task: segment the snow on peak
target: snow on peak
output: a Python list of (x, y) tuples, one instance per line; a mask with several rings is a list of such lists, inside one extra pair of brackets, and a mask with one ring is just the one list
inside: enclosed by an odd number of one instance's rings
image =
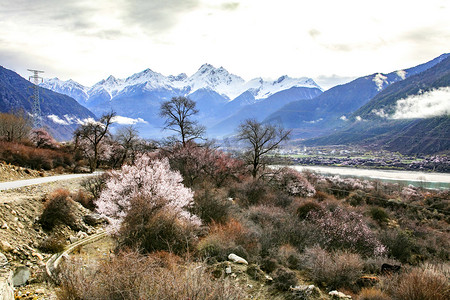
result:
[(56, 77), (52, 78), (44, 78), (42, 83), (39, 84), (40, 87), (46, 88), (59, 93), (67, 95), (77, 100), (78, 102), (83, 103), (89, 98), (88, 92), (88, 88), (70, 79), (66, 81), (61, 80)]
[(373, 81), (376, 85), (377, 86), (377, 90), (380, 91), (382, 90), (384, 85), (388, 83), (387, 78), (388, 77), (380, 73), (378, 73), (374, 76)]
[(233, 99), (238, 96), (243, 92), (242, 87), (245, 83), (245, 80), (238, 76), (230, 73), (225, 69), (223, 67), (217, 68), (209, 64), (205, 64), (200, 67), (198, 71), (191, 76), (185, 80), (186, 85), (190, 87), (191, 92), (201, 89), (208, 88), (213, 90), (222, 95), (226, 96), (230, 99)]
[(261, 99), (266, 98), (280, 91), (289, 89), (293, 87), (297, 87), (316, 88), (322, 90), (320, 86), (315, 83), (313, 79), (305, 77), (297, 78), (292, 78), (286, 75), (284, 75), (275, 80), (264, 80), (261, 78), (256, 78), (251, 80), (246, 84), (249, 90), (255, 97), (255, 99)]
[(85, 99), (97, 94), (109, 94), (111, 99), (123, 92), (126, 93), (128, 89), (136, 86), (140, 89), (149, 91), (161, 89), (178, 90), (182, 93), (188, 92), (189, 94), (201, 89), (210, 89), (227, 98), (231, 101), (248, 90), (257, 99), (261, 99), (266, 98), (280, 91), (294, 87), (321, 88), (310, 78), (292, 78), (286, 75), (281, 76), (276, 80), (264, 80), (261, 78), (257, 78), (247, 81), (238, 76), (228, 72), (225, 68), (221, 67), (217, 68), (210, 64), (203, 64), (193, 75), (188, 76), (184, 73), (175, 76), (173, 75), (165, 76), (148, 68), (140, 72), (134, 74), (124, 79), (120, 79), (111, 75), (89, 88), (84, 87), (71, 80), (65, 82), (56, 78), (44, 80), (45, 86), (53, 90), (68, 94), (66, 91), (62, 91), (63, 87), (70, 89), (74, 86), (79, 85), (78, 89), (83, 90), (86, 95)]

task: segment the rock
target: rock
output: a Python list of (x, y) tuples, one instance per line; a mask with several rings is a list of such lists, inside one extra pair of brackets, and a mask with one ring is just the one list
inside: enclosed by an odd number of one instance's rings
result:
[(333, 299), (351, 299), (353, 298), (349, 295), (347, 295), (341, 292), (339, 292), (335, 290), (333, 291), (332, 291), (328, 293), (331, 297)]
[(9, 242), (5, 241), (1, 241), (0, 244), (0, 249), (4, 252), (10, 252), (14, 250), (14, 249), (10, 244)]
[(85, 223), (90, 226), (94, 226), (102, 224), (107, 222), (107, 220), (105, 218), (98, 214), (93, 213), (93, 214), (86, 215), (82, 218)]
[(74, 236), (71, 235), (69, 238), (70, 243), (72, 243), (72, 244), (78, 241), (78, 238)]
[(23, 266), (19, 266), (14, 272), (13, 279), (13, 285), (16, 286), (20, 286), (25, 285), (28, 281), (31, 275), (31, 273), (28, 267)]
[(36, 294), (45, 294), (45, 289), (41, 288), (37, 289), (35, 291)]
[(88, 237), (88, 234), (86, 232), (80, 231), (77, 233), (77, 238), (80, 239), (82, 239)]
[(36, 252), (32, 252), (31, 254), (33, 257), (37, 257), (41, 262), (44, 258), (42, 254)]
[(6, 222), (3, 222), (1, 228), (2, 229), (9, 229), (9, 227)]
[(244, 258), (240, 257), (233, 253), (231, 253), (230, 255), (229, 253), (228, 259), (234, 262), (235, 263), (248, 265), (248, 263)]
[(9, 264), (6, 256), (2, 253), (0, 253), (0, 268), (1, 268), (8, 265)]
[(320, 296), (320, 290), (316, 287), (313, 285), (298, 285), (300, 286), (291, 287), (290, 289), (296, 297), (297, 298), (301, 299), (305, 299), (316, 298)]
[(227, 266), (229, 267), (226, 267), (225, 272), (227, 274), (231, 274), (232, 272), (231, 266)]

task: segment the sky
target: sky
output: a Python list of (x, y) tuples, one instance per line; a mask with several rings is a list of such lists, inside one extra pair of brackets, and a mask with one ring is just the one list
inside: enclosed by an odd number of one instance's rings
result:
[(43, 76), (48, 78), (57, 77), (63, 80), (72, 79), (88, 87), (111, 75), (122, 79), (148, 68), (165, 75), (192, 74), (205, 62), (220, 67), (247, 80), (257, 77), (276, 79), (282, 75), (294, 77), (312, 77), (324, 90), (358, 77), (379, 72), (385, 73), (418, 65), (450, 51), (450, 0), (379, 0), (375, 1), (355, 0), (177, 0), (0, 0), (0, 65), (13, 70), (27, 79), (30, 74), (27, 69), (44, 70)]

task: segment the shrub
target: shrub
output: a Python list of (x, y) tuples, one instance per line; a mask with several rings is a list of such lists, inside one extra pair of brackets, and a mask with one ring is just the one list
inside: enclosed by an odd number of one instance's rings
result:
[(301, 261), (300, 255), (296, 248), (288, 244), (281, 246), (278, 250), (277, 257), (280, 263), (285, 266), (291, 269), (298, 269), (300, 264), (300, 259)]
[(362, 191), (358, 190), (357, 191), (350, 193), (350, 194), (346, 201), (351, 205), (353, 206), (357, 206), (361, 205), (365, 203), (366, 194)]
[(302, 203), (297, 209), (297, 216), (298, 216), (300, 220), (302, 220), (306, 219), (306, 218), (310, 212), (315, 211), (319, 212), (323, 209), (321, 205), (316, 202), (310, 201), (309, 201)]
[(244, 289), (234, 282), (226, 278), (213, 279), (206, 266), (202, 264), (188, 263), (184, 266), (175, 264), (165, 267), (161, 265), (161, 260), (152, 256), (146, 257), (132, 252), (130, 253), (121, 253), (116, 257), (108, 261), (101, 262), (99, 266), (89, 265), (82, 261), (70, 261), (62, 267), (60, 274), (60, 288), (57, 293), (58, 299), (66, 300), (85, 299), (96, 299), (100, 300), (115, 299), (188, 299), (222, 300), (245, 299)]
[(59, 151), (47, 149), (42, 149), (29, 146), (22, 144), (10, 142), (0, 141), (0, 160), (16, 165), (38, 170), (44, 169), (45, 170), (49, 170), (60, 166), (65, 168), (70, 167), (73, 163), (73, 158), (70, 154)]
[(63, 251), (66, 245), (64, 236), (60, 235), (51, 235), (41, 242), (38, 246), (39, 249), (44, 252), (49, 253), (58, 253)]
[(42, 226), (45, 230), (51, 230), (55, 225), (60, 224), (64, 224), (69, 226), (74, 229), (76, 229), (76, 221), (75, 217), (73, 213), (73, 206), (69, 191), (62, 189), (58, 189), (51, 194), (46, 201), (44, 205), (44, 209), (42, 215), (41, 213), (40, 222)]
[(201, 221), (195, 216), (190, 214), (187, 208), (192, 204), (193, 196), (193, 192), (182, 184), (183, 179), (179, 173), (171, 170), (167, 159), (153, 159), (147, 155), (142, 155), (136, 159), (136, 165), (123, 165), (121, 171), (111, 171), (110, 178), (106, 181), (106, 185), (99, 198), (95, 203), (99, 212), (109, 218), (110, 222), (109, 230), (112, 232), (117, 232), (123, 219), (128, 213), (133, 201), (137, 200), (139, 201), (146, 200), (150, 202), (145, 205), (145, 208), (153, 212), (161, 210), (168, 210), (178, 218), (182, 218), (186, 222), (199, 225)]
[(389, 216), (385, 210), (383, 208), (379, 207), (372, 207), (369, 212), (369, 213), (373, 220), (374, 220), (379, 224), (381, 225), (387, 223), (389, 220)]
[(252, 205), (265, 204), (271, 203), (275, 197), (267, 185), (263, 180), (253, 180), (243, 183), (237, 192), (236, 198), (238, 198), (241, 205), (247, 207)]
[(297, 285), (298, 284), (298, 280), (296, 275), (295, 272), (285, 268), (279, 268), (275, 273), (273, 277), (273, 284), (274, 288), (275, 288), (282, 291), (288, 291), (291, 286), (293, 287)]
[(428, 265), (414, 268), (409, 272), (397, 277), (397, 280), (390, 287), (390, 291), (395, 298), (401, 300), (426, 300), (424, 299), (443, 300), (450, 299), (450, 290), (447, 277), (444, 272), (437, 267)]
[(261, 269), (268, 273), (270, 273), (276, 270), (278, 266), (277, 260), (271, 257), (267, 257), (263, 259), (262, 260), (261, 265)]
[(389, 300), (392, 298), (386, 294), (382, 291), (378, 289), (374, 288), (363, 288), (358, 295), (358, 300)]
[(76, 202), (80, 203), (82, 206), (90, 210), (94, 210), (95, 209), (94, 198), (82, 190), (80, 188), (76, 194), (75, 192), (72, 196), (72, 199)]
[(154, 209), (153, 204), (158, 201), (149, 200), (142, 196), (135, 196), (138, 198), (132, 199), (128, 212), (124, 218), (117, 236), (119, 241), (119, 248), (133, 248), (145, 253), (163, 250), (172, 252), (176, 254), (183, 254), (195, 245), (197, 227), (191, 223), (185, 221), (168, 209)]
[(247, 218), (254, 223), (262, 234), (260, 235), (259, 242), (261, 246), (261, 254), (263, 257), (268, 255), (273, 252), (272, 249), (277, 249), (281, 245), (291, 243), (294, 247), (301, 243), (303, 237), (302, 232), (302, 228), (299, 228), (297, 219), (287, 211), (279, 207), (260, 205), (250, 207), (247, 212)]
[(382, 255), (386, 252), (386, 248), (380, 242), (364, 221), (362, 215), (348, 211), (337, 206), (333, 211), (326, 210), (320, 211), (314, 210), (310, 211), (303, 223), (309, 230), (309, 235), (315, 237), (315, 242), (327, 249), (332, 250), (339, 249), (344, 250), (348, 250), (359, 253), (366, 256), (376, 255)]
[(346, 288), (352, 288), (355, 286), (355, 282), (359, 279), (362, 273), (363, 263), (359, 255), (343, 251), (339, 251), (332, 253), (326, 251), (319, 246), (316, 246), (311, 248), (306, 248), (301, 257), (302, 261), (302, 267), (309, 271), (311, 278), (319, 285), (325, 284), (329, 289)]
[(411, 236), (406, 232), (400, 229), (393, 229), (384, 231), (381, 235), (381, 240), (383, 244), (387, 246), (387, 253), (389, 257), (394, 258), (399, 260), (403, 263), (407, 263), (411, 261), (411, 258), (414, 252), (415, 244)]
[(98, 199), (106, 185), (106, 182), (109, 178), (110, 177), (109, 173), (103, 173), (103, 174), (96, 176), (91, 176), (81, 181), (80, 185), (93, 196), (94, 200)]
[(235, 180), (244, 171), (243, 162), (237, 159), (232, 158), (230, 155), (210, 147), (209, 145), (199, 145), (191, 141), (184, 145), (180, 144), (166, 150), (164, 154), (168, 157), (171, 167), (181, 173), (187, 186), (192, 187), (198, 183), (206, 180), (211, 182), (217, 187), (223, 186), (231, 180)]
[(274, 177), (274, 179), (278, 188), (287, 193), (294, 196), (309, 197), (314, 196), (315, 192), (316, 192), (314, 188), (303, 175), (299, 172), (289, 167), (285, 167), (277, 171)]
[(204, 223), (209, 224), (213, 222), (218, 223), (225, 223), (228, 219), (229, 212), (232, 202), (228, 200), (226, 196), (223, 192), (206, 188), (203, 190), (196, 193), (191, 211), (191, 212), (200, 217), (200, 218)]
[(252, 256), (256, 255), (259, 251), (258, 235), (242, 224), (242, 223), (235, 219), (230, 219), (226, 224), (213, 224), (211, 225), (209, 234), (200, 241), (197, 247), (201, 255), (205, 257), (213, 257), (219, 260), (226, 260), (229, 253), (234, 253), (246, 259)]

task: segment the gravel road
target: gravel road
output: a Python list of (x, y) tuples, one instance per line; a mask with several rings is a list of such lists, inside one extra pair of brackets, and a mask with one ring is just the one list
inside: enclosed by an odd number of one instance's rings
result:
[(74, 179), (83, 177), (96, 176), (101, 174), (103, 172), (93, 172), (95, 173), (87, 174), (74, 174), (62, 175), (46, 177), (35, 178), (33, 179), (21, 180), (6, 182), (0, 182), (0, 191), (5, 190), (18, 188), (26, 186), (41, 184), (51, 182), (57, 181)]

